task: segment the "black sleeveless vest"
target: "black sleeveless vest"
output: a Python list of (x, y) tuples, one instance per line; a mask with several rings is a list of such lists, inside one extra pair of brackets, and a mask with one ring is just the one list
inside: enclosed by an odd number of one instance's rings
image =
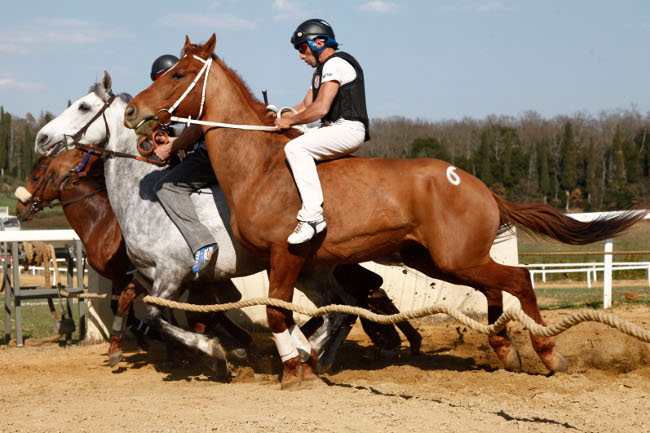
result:
[(315, 101), (319, 92), (323, 67), (332, 58), (339, 57), (348, 62), (354, 67), (356, 74), (356, 78), (349, 83), (340, 86), (339, 90), (333, 101), (329, 111), (321, 120), (324, 122), (333, 122), (341, 118), (353, 121), (359, 121), (363, 123), (365, 127), (365, 141), (370, 140), (369, 129), (369, 122), (366, 105), (364, 79), (363, 70), (357, 61), (350, 55), (344, 52), (337, 51), (329, 57), (321, 64), (317, 67), (312, 79), (312, 88), (313, 100)]

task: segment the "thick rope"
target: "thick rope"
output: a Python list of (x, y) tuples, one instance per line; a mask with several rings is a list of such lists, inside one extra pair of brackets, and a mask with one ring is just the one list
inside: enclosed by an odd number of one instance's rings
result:
[(444, 305), (436, 305), (415, 310), (392, 315), (379, 315), (362, 308), (344, 305), (329, 305), (318, 308), (303, 307), (287, 302), (271, 298), (256, 298), (232, 303), (212, 305), (196, 305), (176, 302), (160, 298), (145, 296), (143, 302), (150, 304), (194, 312), (220, 312), (258, 305), (263, 305), (290, 310), (307, 316), (318, 317), (332, 313), (341, 313), (355, 315), (377, 323), (386, 324), (392, 324), (424, 317), (436, 314), (446, 314), (462, 324), (480, 333), (488, 335), (496, 335), (511, 321), (518, 321), (535, 336), (551, 337), (557, 335), (580, 323), (589, 321), (603, 323), (624, 333), (645, 342), (650, 343), (650, 332), (628, 321), (621, 319), (610, 313), (593, 310), (583, 310), (574, 313), (553, 325), (543, 326), (538, 324), (521, 310), (509, 309), (500, 316), (494, 324), (486, 325), (472, 319), (458, 310)]
[[(519, 322), (535, 336), (552, 337), (560, 334), (582, 322), (595, 322), (602, 323), (630, 336), (650, 344), (650, 330), (646, 330), (628, 321), (621, 319), (614, 315), (603, 311), (589, 310), (582, 310), (571, 314), (555, 324), (546, 326), (539, 325), (521, 310), (510, 309), (506, 311), (491, 325), (486, 325), (474, 320), (457, 309), (442, 305), (436, 305), (392, 315), (380, 315), (359, 307), (344, 305), (329, 305), (318, 308), (304, 307), (273, 298), (255, 298), (232, 303), (209, 305), (199, 305), (177, 302), (157, 297), (145, 296), (141, 301), (148, 304), (201, 313), (222, 312), (249, 307), (263, 305), (290, 310), (311, 317), (320, 317), (327, 314), (336, 313), (355, 315), (368, 320), (382, 324), (393, 324), (437, 314), (446, 314), (465, 326), (477, 332), (487, 335), (496, 335), (511, 321)], [(72, 295), (60, 288), (62, 296), (74, 298), (107, 299), (119, 299), (119, 296), (91, 294)]]

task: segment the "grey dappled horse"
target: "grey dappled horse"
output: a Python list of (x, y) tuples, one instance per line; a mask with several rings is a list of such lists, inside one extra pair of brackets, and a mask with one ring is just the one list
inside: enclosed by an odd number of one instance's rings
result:
[[(105, 160), (105, 179), (110, 202), (123, 234), (129, 258), (141, 274), (154, 283), (150, 295), (175, 300), (180, 297), (182, 283), (193, 280), (220, 281), (231, 285), (230, 278), (250, 275), (266, 269), (266, 265), (237, 243), (230, 229), (230, 209), (219, 186), (212, 187), (212, 194), (193, 194), (192, 199), (200, 218), (213, 234), (219, 245), (218, 254), (209, 267), (197, 276), (192, 272), (193, 254), (181, 234), (160, 205), (154, 192), (154, 185), (169, 169), (129, 158), (112, 157)], [(93, 85), (88, 94), (76, 101), (65, 111), (42, 128), (36, 137), (35, 150), (37, 154), (53, 156), (74, 146), (72, 137), (98, 113), (113, 94), (110, 75), (105, 72), (101, 83)], [(105, 109), (104, 116), (96, 119), (78, 141), (82, 144), (92, 144), (113, 151), (136, 154), (137, 135), (123, 125), (124, 110), (130, 99), (129, 95), (121, 94)], [(217, 340), (179, 328), (168, 322), (158, 307), (146, 305), (145, 322), (159, 330), (163, 336), (200, 351), (219, 361), (220, 369), (227, 368), (223, 349)], [(311, 346), (318, 353), (320, 370), (328, 369), (350, 329), (351, 317), (344, 315), (333, 314), (324, 318), (325, 322), (310, 339)], [(342, 288), (334, 278), (332, 265), (305, 268), (295, 287), (318, 306), (332, 303), (333, 295), (337, 294), (350, 303), (350, 297), (345, 295)]]

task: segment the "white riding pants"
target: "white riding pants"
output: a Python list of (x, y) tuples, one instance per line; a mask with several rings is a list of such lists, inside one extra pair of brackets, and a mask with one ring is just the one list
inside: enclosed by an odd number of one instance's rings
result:
[(285, 147), (285, 155), (293, 174), (302, 202), (302, 207), (298, 214), (297, 219), (301, 221), (317, 221), (323, 218), (322, 206), (323, 202), (323, 195), (317, 172), (315, 161), (321, 161), (335, 159), (352, 153), (359, 149), (365, 138), (365, 126), (360, 122), (340, 119), (330, 125), (311, 128), (304, 134), (297, 138), (290, 141)]

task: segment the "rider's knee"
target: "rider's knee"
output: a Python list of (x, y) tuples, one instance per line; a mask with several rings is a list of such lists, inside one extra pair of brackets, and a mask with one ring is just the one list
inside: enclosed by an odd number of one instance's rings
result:
[(295, 155), (304, 151), (303, 147), (302, 146), (299, 142), (298, 140), (292, 140), (287, 143), (284, 148), (285, 155), (286, 157), (290, 157), (291, 155)]

